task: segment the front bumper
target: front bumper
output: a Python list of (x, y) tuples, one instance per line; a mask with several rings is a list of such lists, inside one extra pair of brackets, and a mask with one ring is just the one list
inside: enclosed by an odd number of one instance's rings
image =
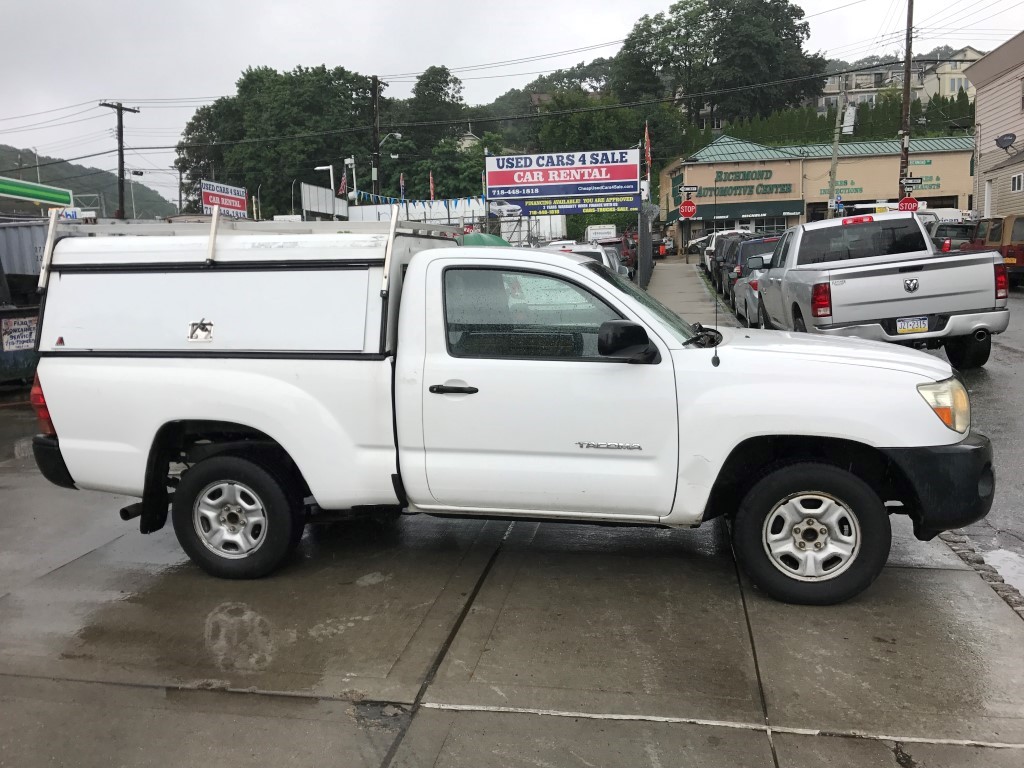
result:
[(951, 445), (914, 448), (892, 448), (881, 450), (902, 472), (916, 498), (916, 508), (911, 509), (915, 536), (922, 540), (930, 540), (941, 532), (965, 526), (983, 518), (989, 511), (993, 501), (995, 480), (992, 465), (992, 447), (988, 437), (973, 433), (962, 441)]
[(36, 463), (44, 477), (52, 483), (61, 487), (75, 489), (75, 483), (69, 472), (62, 456), (57, 437), (45, 435), (36, 435), (33, 439), (33, 452)]
[(908, 343), (933, 339), (941, 339), (968, 336), (979, 330), (985, 330), (992, 334), (1001, 333), (1007, 329), (1009, 322), (1009, 309), (998, 308), (985, 311), (935, 316), (936, 320), (930, 319), (929, 326), (940, 325), (936, 330), (923, 333), (901, 334), (895, 333), (895, 317), (888, 320), (845, 325), (811, 326), (808, 330), (832, 336), (853, 337), (878, 341)]

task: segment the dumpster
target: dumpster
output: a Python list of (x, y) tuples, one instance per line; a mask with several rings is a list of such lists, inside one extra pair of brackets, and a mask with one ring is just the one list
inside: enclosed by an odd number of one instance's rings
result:
[(38, 316), (38, 307), (25, 307), (21, 308), (0, 306), (0, 382), (4, 382), (31, 379), (35, 372), (38, 356), (35, 350), (35, 341)]

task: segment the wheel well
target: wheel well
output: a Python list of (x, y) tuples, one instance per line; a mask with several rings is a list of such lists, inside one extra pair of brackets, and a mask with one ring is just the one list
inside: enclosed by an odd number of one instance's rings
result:
[(798, 305), (795, 301), (792, 305), (792, 317), (794, 322), (798, 317), (802, 319), (802, 313)]
[(725, 461), (712, 489), (704, 515), (705, 520), (724, 515), (733, 515), (746, 494), (761, 477), (782, 466), (800, 462), (826, 463), (851, 472), (869, 485), (884, 502), (897, 501), (903, 504), (902, 510), (913, 518), (917, 515), (918, 501), (910, 483), (900, 468), (893, 463), (879, 450), (855, 441), (836, 438), (776, 435), (750, 438), (736, 446)]
[(284, 448), (267, 434), (245, 425), (229, 422), (201, 420), (185, 420), (166, 423), (158, 430), (150, 449), (147, 465), (140, 521), (141, 533), (150, 533), (160, 529), (166, 522), (171, 494), (167, 490), (178, 482), (171, 469), (171, 464), (193, 464), (216, 455), (230, 455), (251, 460), (278, 477), (290, 491), (304, 498), (310, 494), (310, 490), (297, 465)]

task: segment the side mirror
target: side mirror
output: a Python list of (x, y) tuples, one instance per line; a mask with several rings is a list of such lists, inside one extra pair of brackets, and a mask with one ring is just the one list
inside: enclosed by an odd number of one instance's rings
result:
[(747, 259), (746, 264), (747, 271), (760, 270), (764, 268), (764, 262), (763, 257), (755, 256)]
[(625, 320), (614, 320), (601, 323), (598, 336), (598, 355), (624, 360), (629, 363), (642, 364), (660, 363), (661, 357), (657, 347), (650, 340), (645, 329), (637, 323)]
[(617, 268), (617, 273), (622, 276), (629, 277), (629, 269), (623, 265), (619, 265)]

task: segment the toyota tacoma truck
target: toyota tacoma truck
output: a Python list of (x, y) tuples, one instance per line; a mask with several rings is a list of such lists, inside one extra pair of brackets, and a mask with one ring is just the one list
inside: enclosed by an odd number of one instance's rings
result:
[[(853, 339), (691, 325), (625, 279), (590, 258), (522, 249), (456, 247), (446, 228), (396, 220), (389, 223), (256, 224), (241, 222), (111, 227), (116, 236), (62, 237), (54, 219), (43, 257), (38, 376), (31, 395), (42, 428), (33, 448), (40, 471), (56, 485), (139, 497), (120, 514), (150, 534), (170, 520), (184, 551), (199, 566), (218, 578), (254, 578), (270, 574), (288, 558), (309, 521), (351, 511), (390, 517), (400, 513), (693, 528), (719, 517), (728, 519), (738, 561), (758, 587), (781, 601), (831, 604), (858, 595), (879, 575), (891, 547), (890, 513), (908, 515), (922, 541), (982, 518), (992, 504), (994, 481), (989, 439), (972, 432), (969, 395), (946, 362), (912, 349)], [(621, 408), (621, 392), (643, 393), (639, 408)]]
[[(1009, 282), (1002, 256), (997, 251), (936, 253), (919, 218), (910, 212), (855, 216), (808, 223), (787, 230), (772, 255), (766, 274), (759, 280), (761, 327), (834, 336), (851, 336), (930, 349), (944, 348), (950, 363), (957, 369), (980, 367), (987, 362), (991, 349), (991, 336), (1005, 331), (1010, 320), (1007, 305)], [(762, 265), (755, 259), (754, 268)]]

